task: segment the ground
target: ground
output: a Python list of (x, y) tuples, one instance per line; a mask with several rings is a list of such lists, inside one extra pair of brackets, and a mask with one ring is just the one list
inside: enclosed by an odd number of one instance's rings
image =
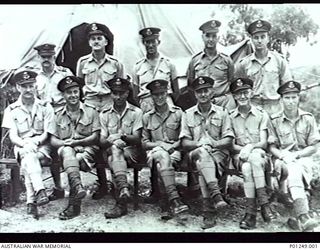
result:
[[(88, 173), (82, 173), (82, 179), (88, 194), (83, 200), (82, 211), (80, 216), (68, 221), (62, 221), (58, 219), (58, 214), (67, 206), (67, 198), (53, 201), (46, 205), (39, 208), (40, 218), (37, 220), (26, 214), (25, 194), (23, 192), (20, 197), (21, 202), (13, 206), (6, 204), (0, 212), (0, 224), (1, 232), (15, 233), (16, 232), (24, 233), (39, 232), (51, 233), (62, 232), (244, 232), (248, 232), (239, 228), (239, 221), (242, 217), (244, 213), (244, 201), (243, 197), (229, 197), (230, 207), (219, 213), (217, 226), (204, 230), (201, 228), (202, 222), (202, 218), (199, 214), (199, 210), (200, 200), (192, 200), (189, 204), (191, 208), (191, 213), (182, 218), (174, 219), (167, 221), (160, 220), (160, 208), (156, 205), (140, 203), (137, 211), (133, 211), (133, 205), (129, 204), (129, 214), (121, 218), (108, 220), (104, 218), (104, 212), (114, 204), (114, 200), (110, 195), (98, 201), (92, 199), (91, 194), (96, 187), (94, 184), (97, 178), (93, 175)], [(276, 220), (269, 224), (264, 223), (260, 215), (257, 218), (257, 228), (249, 232), (293, 232), (286, 224), (291, 212), (281, 204), (274, 201), (272, 205), (278, 216)], [(149, 184), (149, 172), (147, 168), (140, 172), (140, 190), (142, 194), (147, 191)], [(178, 172), (177, 175), (177, 181), (183, 185), (186, 178), (185, 173)], [(237, 177), (231, 177), (231, 186), (235, 186), (240, 185), (241, 179)], [(68, 189), (66, 174), (62, 172), (63, 186)], [(50, 179), (44, 183), (48, 189), (52, 188), (52, 180)], [(129, 182), (132, 183), (132, 171), (129, 172)], [(44, 176), (48, 175), (48, 169), (44, 169)], [(319, 227), (314, 231), (320, 231)]]

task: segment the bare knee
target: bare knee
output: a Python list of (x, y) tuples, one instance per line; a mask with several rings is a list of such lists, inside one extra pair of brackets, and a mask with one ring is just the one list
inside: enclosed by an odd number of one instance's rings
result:
[(252, 174), (252, 168), (250, 163), (246, 162), (244, 163), (243, 163), (241, 167), (242, 171), (242, 173), (245, 179), (250, 178)]
[(192, 151), (192, 158), (194, 161), (199, 160), (203, 161), (207, 161), (211, 160), (211, 156), (210, 155), (205, 148), (201, 147), (198, 148)]
[(75, 157), (75, 151), (72, 147), (66, 146), (64, 146), (61, 150), (61, 156), (62, 158)]
[(112, 160), (123, 160), (124, 156), (123, 151), (116, 146), (114, 145), (111, 146)]

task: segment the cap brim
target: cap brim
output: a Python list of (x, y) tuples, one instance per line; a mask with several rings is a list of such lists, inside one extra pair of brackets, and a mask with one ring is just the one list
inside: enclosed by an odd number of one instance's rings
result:
[(219, 31), (219, 29), (218, 28), (215, 28), (211, 29), (203, 30), (203, 33), (218, 33)]
[(292, 93), (299, 93), (301, 92), (297, 89), (292, 89), (294, 90), (287, 90), (280, 93), (278, 91), (278, 94), (283, 95), (283, 94)]
[(44, 56), (55, 55), (55, 52), (38, 52), (38, 53), (41, 57), (43, 55)]
[(35, 83), (36, 81), (36, 79), (28, 79), (30, 80), (26, 80), (18, 82), (15, 84), (21, 85), (29, 83)]
[(96, 31), (91, 31), (88, 33), (88, 37), (92, 36), (93, 35), (102, 35), (106, 37), (107, 39), (107, 37), (106, 33), (103, 32), (99, 30), (94, 30)]
[(110, 91), (119, 91), (124, 92), (130, 89), (124, 89), (120, 87), (114, 87), (110, 89), (112, 90)]
[(146, 40), (153, 40), (159, 38), (159, 35), (151, 35), (149, 36), (144, 37), (141, 39)]
[(200, 85), (195, 88), (192, 89), (195, 91), (205, 88), (211, 88), (214, 86), (207, 84), (204, 84)]
[(261, 32), (269, 32), (269, 30), (265, 29), (257, 29), (250, 33), (251, 34), (255, 34)]
[(157, 89), (159, 90), (155, 90), (151, 91), (150, 89), (150, 93), (153, 94), (163, 93), (169, 91), (166, 89)]
[(253, 89), (249, 86), (243, 86), (238, 88), (234, 91), (232, 91), (232, 93), (236, 93), (242, 90)]

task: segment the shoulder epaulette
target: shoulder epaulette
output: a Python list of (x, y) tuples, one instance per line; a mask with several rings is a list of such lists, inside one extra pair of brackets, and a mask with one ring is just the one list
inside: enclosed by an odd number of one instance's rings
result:
[(201, 51), (197, 53), (192, 56), (192, 58), (194, 58), (202, 53), (204, 51)]
[(84, 103), (85, 106), (92, 108), (96, 110), (96, 107), (93, 105), (88, 103)]
[(105, 113), (111, 110), (112, 107), (110, 107), (103, 109), (101, 112), (101, 113)]
[(58, 70), (60, 71), (67, 72), (69, 69), (65, 67), (61, 66), (57, 66)]
[(108, 58), (117, 62), (118, 62), (120, 61), (116, 58), (108, 54), (108, 56), (107, 54)]
[(270, 115), (271, 120), (281, 117), (281, 112), (273, 114)]
[(85, 55), (79, 58), (79, 62), (81, 62), (89, 58), (91, 54), (87, 54), (89, 55)]
[(8, 106), (10, 110), (12, 110), (18, 107), (19, 106), (17, 102), (15, 102), (13, 103)]
[(62, 106), (60, 107), (55, 110), (55, 114), (56, 114), (60, 113), (63, 109), (65, 107)]
[(144, 58), (139, 59), (135, 64), (136, 64), (136, 65), (140, 63), (146, 59)]

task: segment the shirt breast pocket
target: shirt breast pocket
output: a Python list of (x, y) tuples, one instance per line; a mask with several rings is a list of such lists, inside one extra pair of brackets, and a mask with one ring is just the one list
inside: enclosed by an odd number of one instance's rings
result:
[(80, 120), (78, 126), (77, 132), (81, 135), (86, 136), (88, 136), (92, 134), (92, 126), (91, 128), (92, 122), (88, 119), (84, 120)]
[[(277, 69), (275, 68), (268, 68), (268, 66), (265, 70), (265, 78), (269, 80), (268, 81), (269, 83), (273, 83), (273, 85), (278, 86), (279, 82), (279, 73)], [(272, 89), (275, 91), (276, 91), (276, 89)]]
[(91, 84), (95, 84), (96, 82), (96, 69), (94, 68), (83, 68), (82, 72), (84, 75), (85, 81), (87, 85), (87, 83)]
[(280, 130), (279, 132), (279, 136), (280, 144), (284, 146), (287, 146), (293, 143), (294, 143), (293, 137), (291, 131), (287, 130)]
[(228, 66), (224, 64), (218, 64), (214, 66), (214, 75), (217, 80), (217, 78), (221, 78), (225, 79), (227, 76), (228, 70)]
[(210, 123), (210, 129), (209, 127), (210, 135), (215, 139), (219, 139), (221, 134), (222, 120), (219, 118), (213, 117), (215, 118), (211, 118)]
[(201, 76), (208, 75), (208, 72), (206, 72), (206, 68), (208, 68), (206, 66), (200, 63), (198, 64), (196, 64), (194, 69), (195, 71), (195, 76), (197, 77)]
[(102, 74), (103, 81), (107, 81), (111, 79), (116, 77), (117, 71), (118, 70), (114, 67), (104, 67), (102, 71), (103, 76)]
[(163, 68), (159, 68), (157, 74), (156, 73), (156, 78), (164, 79), (165, 80), (170, 81), (170, 70), (167, 68), (161, 67)]
[(22, 134), (28, 132), (30, 129), (29, 125), (29, 121), (28, 121), (27, 117), (19, 116), (14, 119), (18, 130), (19, 135), (20, 133)]
[(125, 134), (132, 134), (132, 130), (133, 124), (134, 121), (123, 121), (122, 125), (122, 129)]
[(252, 131), (248, 131), (249, 136), (249, 140), (251, 140), (247, 143), (258, 143), (260, 140), (260, 131), (258, 130), (250, 130)]
[(33, 126), (34, 128), (37, 132), (42, 133), (44, 130), (44, 119), (43, 114), (39, 112), (39, 114), (38, 112), (35, 116), (35, 118)]
[(176, 122), (175, 123), (171, 122), (166, 124), (166, 130), (168, 138), (171, 140), (177, 141), (179, 137), (179, 132), (180, 124)]
[(202, 130), (201, 120), (197, 121), (197, 120), (193, 121), (189, 121), (188, 123), (188, 126), (190, 129), (193, 136), (193, 140), (197, 140), (200, 139), (200, 138), (202, 134), (201, 130)]
[(58, 122), (57, 124), (58, 130), (58, 134), (59, 138), (63, 140), (66, 139), (70, 138), (71, 136), (71, 132), (70, 123), (64, 123)]

